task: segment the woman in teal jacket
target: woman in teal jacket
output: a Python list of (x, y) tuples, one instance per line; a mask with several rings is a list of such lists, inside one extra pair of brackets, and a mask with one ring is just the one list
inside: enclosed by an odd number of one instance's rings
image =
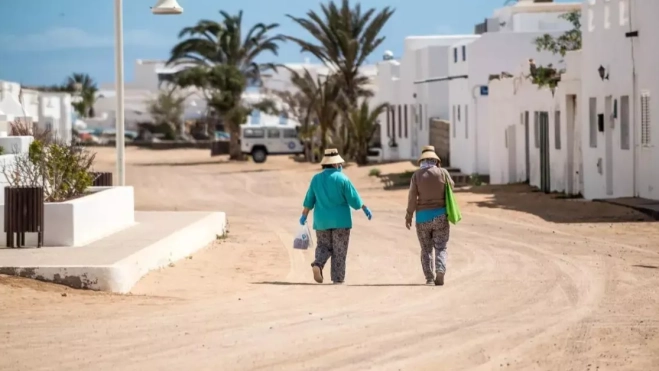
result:
[(331, 270), (331, 279), (334, 284), (342, 284), (345, 278), (346, 260), (352, 221), (351, 207), (356, 210), (361, 208), (370, 221), (373, 213), (363, 203), (357, 191), (348, 177), (342, 171), (343, 160), (336, 149), (326, 149), (321, 163), (323, 170), (312, 178), (310, 185), (303, 203), (303, 209), (300, 224), (305, 225), (310, 210), (314, 210), (314, 218), (313, 227), (316, 231), (317, 243), (314, 262), (311, 264), (315, 281), (319, 283), (323, 282), (323, 268), (331, 256), (332, 261)]

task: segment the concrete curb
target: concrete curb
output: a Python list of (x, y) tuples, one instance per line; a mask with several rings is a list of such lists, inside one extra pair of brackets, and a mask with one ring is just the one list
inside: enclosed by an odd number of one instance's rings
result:
[(139, 280), (148, 273), (153, 270), (165, 267), (172, 263), (182, 259), (205, 247), (220, 236), (225, 236), (227, 229), (227, 220), (225, 212), (214, 212), (203, 218), (178, 230), (171, 234), (149, 245), (111, 265), (93, 266), (49, 266), (27, 267), (9, 267), (0, 269), (0, 274), (12, 275), (65, 285), (78, 289), (87, 289), (120, 293), (128, 293)]

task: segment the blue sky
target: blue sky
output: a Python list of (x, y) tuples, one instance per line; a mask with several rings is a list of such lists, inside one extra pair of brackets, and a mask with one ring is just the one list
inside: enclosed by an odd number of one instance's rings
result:
[[(114, 0), (0, 0), (0, 13), (3, 17), (0, 27), (0, 80), (16, 81), (31, 85), (59, 84), (73, 72), (87, 73), (100, 83), (112, 82), (114, 78)], [(279, 32), (294, 35), (305, 35), (303, 31), (284, 15), (302, 16), (310, 9), (317, 9), (320, 3), (308, 0), (244, 0), (236, 1), (204, 0), (179, 0), (179, 4), (185, 9), (184, 14), (176, 16), (153, 16), (149, 10), (157, 0), (124, 0), (125, 64), (127, 81), (132, 80), (133, 66), (136, 59), (166, 59), (180, 29), (195, 23), (200, 19), (220, 19), (219, 9), (234, 13), (244, 10), (244, 25), (248, 27), (256, 22), (281, 23)], [(404, 37), (410, 35), (461, 33), (472, 33), (474, 24), (480, 22), (496, 8), (502, 6), (505, 0), (361, 0), (362, 8), (392, 6), (397, 10), (383, 32), (387, 38), (382, 47), (372, 56), (372, 61), (378, 61), (384, 50), (390, 49), (400, 56)], [(302, 62), (304, 57), (293, 43), (282, 44), (279, 56), (271, 58), (277, 62)]]

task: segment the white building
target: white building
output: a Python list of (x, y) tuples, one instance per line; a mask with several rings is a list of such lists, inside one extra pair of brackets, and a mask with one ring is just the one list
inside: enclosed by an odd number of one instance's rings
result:
[[(135, 130), (138, 123), (153, 121), (148, 111), (150, 102), (156, 99), (162, 88), (167, 88), (167, 76), (180, 71), (181, 66), (167, 66), (165, 61), (155, 60), (137, 60), (135, 64), (133, 81), (126, 82), (124, 94), (124, 111), (126, 129)], [(94, 107), (97, 118), (93, 119), (85, 119), (91, 128), (115, 128), (116, 92), (113, 84), (102, 84), (99, 89)], [(258, 90), (250, 89), (243, 96), (246, 102), (253, 103), (260, 101), (266, 97), (273, 100), (278, 101), (277, 97), (269, 93), (270, 90), (290, 90), (295, 89), (290, 81), (291, 70), (281, 67), (274, 71), (269, 71), (263, 75), (263, 89)], [(203, 93), (195, 89), (192, 88), (179, 92), (186, 97), (184, 119), (192, 119), (201, 117), (206, 114), (206, 103)], [(331, 73), (331, 69), (321, 64), (299, 63), (284, 64), (290, 69), (301, 73), (306, 69), (315, 77), (322, 77)], [(375, 65), (367, 65), (362, 67), (360, 73), (374, 80), (377, 71)], [(374, 83), (371, 88), (375, 89)]]
[(374, 99), (376, 103), (387, 103), (391, 105), (389, 112), (381, 116), (381, 141), (383, 145), (382, 154), (384, 160), (412, 159), (418, 157), (421, 148), (429, 143), (429, 121), (430, 117), (447, 119), (448, 115), (448, 86), (444, 81), (448, 73), (447, 57), (450, 47), (457, 42), (477, 38), (477, 35), (451, 35), (449, 36), (413, 36), (405, 38), (403, 55), (399, 61), (391, 59), (389, 55), (377, 65), (377, 91)]
[(581, 123), (577, 98), (581, 93), (581, 51), (567, 53), (565, 60), (567, 69), (554, 93), (548, 88), (540, 88), (527, 77), (529, 73), (529, 63), (525, 64), (511, 77), (490, 80), (487, 115), (489, 119), (488, 148), (487, 156), (489, 160), (490, 184), (502, 184), (529, 181), (531, 185), (535, 186), (546, 192), (564, 192), (568, 194), (580, 194), (583, 190)]
[[(488, 114), (496, 120), (491, 132), (490, 151), (492, 171), (490, 181), (500, 183), (523, 180), (529, 173), (530, 183), (545, 190), (581, 193), (587, 199), (630, 197), (659, 199), (659, 151), (656, 146), (659, 141), (659, 123), (650, 119), (659, 115), (659, 106), (651, 104), (651, 93), (659, 89), (659, 74), (656, 70), (659, 60), (659, 43), (653, 36), (659, 28), (655, 22), (655, 17), (659, 12), (659, 2), (644, 0), (587, 0), (583, 2), (582, 50), (566, 55), (567, 69), (553, 97), (547, 89), (532, 91), (527, 81), (515, 82), (514, 78), (490, 83), (493, 105)], [(524, 115), (527, 111), (530, 115), (529, 138), (529, 152), (524, 149)], [(535, 131), (548, 142), (540, 141), (542, 146), (548, 146), (548, 154), (543, 154), (540, 148), (535, 148)], [(509, 145), (513, 143), (514, 151), (500, 144), (506, 137)], [(529, 159), (528, 171), (522, 170), (526, 155)], [(538, 124), (534, 123), (535, 111), (539, 116)]]
[(68, 143), (72, 138), (73, 116), (73, 108), (71, 104), (71, 95), (67, 93), (43, 92), (21, 88), (20, 84), (12, 82), (0, 81), (0, 135), (7, 135), (10, 131), (10, 123), (17, 119), (34, 122), (40, 130), (49, 130), (54, 137)]
[(539, 2), (531, 0), (521, 0), (514, 5), (495, 11), (494, 16), (487, 20), (488, 28), (479, 38), (455, 44), (448, 56), (449, 69), (449, 99), (451, 130), (451, 166), (459, 168), (464, 173), (490, 174), (489, 145), (491, 118), (488, 114), (488, 81), (490, 76), (517, 71), (522, 62), (533, 58), (539, 65), (558, 64), (561, 58), (546, 52), (538, 52), (534, 40), (544, 34), (559, 35), (573, 26), (558, 16), (581, 8), (579, 3), (565, 3)]
[[(584, 125), (584, 197), (589, 198), (609, 198), (633, 196), (659, 200), (659, 150), (656, 146), (659, 142), (659, 120), (651, 121), (651, 117), (659, 117), (659, 107), (651, 102), (651, 93), (659, 91), (659, 42), (655, 36), (659, 31), (656, 18), (659, 13), (659, 2), (644, 0), (587, 0), (583, 6), (583, 55), (582, 66), (583, 92), (581, 117)], [(600, 65), (605, 76), (601, 78), (599, 73)]]

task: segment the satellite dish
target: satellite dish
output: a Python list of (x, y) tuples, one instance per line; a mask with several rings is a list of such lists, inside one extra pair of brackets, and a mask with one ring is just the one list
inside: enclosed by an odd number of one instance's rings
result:
[(385, 51), (383, 56), (383, 60), (390, 60), (394, 59), (394, 55), (392, 51), (388, 50), (386, 51)]

